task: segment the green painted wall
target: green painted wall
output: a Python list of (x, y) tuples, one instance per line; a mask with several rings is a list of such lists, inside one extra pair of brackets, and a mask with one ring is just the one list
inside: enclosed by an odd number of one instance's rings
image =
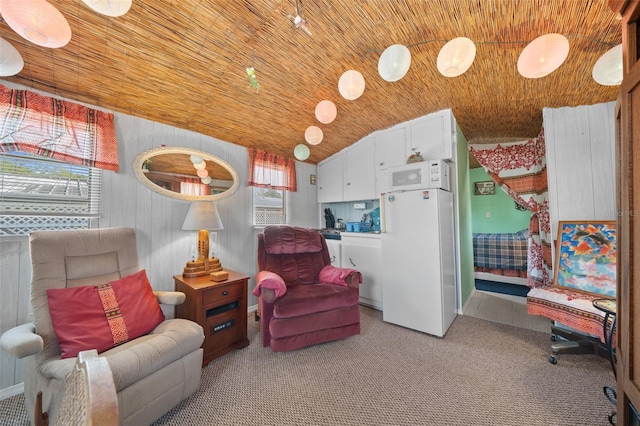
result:
[(472, 219), (472, 211), (471, 200), (472, 196), (469, 164), (468, 159), (468, 143), (460, 128), (457, 126), (457, 160), (458, 202), (460, 257), (459, 261), (460, 269), (461, 299), (460, 307), (463, 307), (469, 297), (475, 286), (473, 264)]
[(503, 190), (496, 186), (495, 191), (495, 195), (475, 195), (474, 190), (475, 187), (474, 182), (482, 182), (491, 180), (482, 167), (469, 170), (471, 211), (472, 219), (472, 227), (473, 233), (509, 233), (528, 228), (530, 213), (529, 211), (520, 211), (515, 209), (515, 203)]

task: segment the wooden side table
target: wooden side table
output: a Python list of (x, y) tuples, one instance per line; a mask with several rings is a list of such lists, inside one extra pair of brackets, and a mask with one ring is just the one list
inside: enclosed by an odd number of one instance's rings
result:
[(205, 339), (203, 345), (204, 352), (203, 361), (203, 367), (213, 360), (233, 350), (246, 347), (250, 344), (247, 335), (247, 296), (249, 276), (225, 269), (229, 274), (228, 280), (220, 282), (213, 282), (208, 275), (199, 277), (187, 278), (180, 275), (174, 275), (175, 289), (186, 294), (186, 299), (183, 304), (176, 306), (176, 318), (182, 318), (191, 320), (201, 325), (204, 329)]

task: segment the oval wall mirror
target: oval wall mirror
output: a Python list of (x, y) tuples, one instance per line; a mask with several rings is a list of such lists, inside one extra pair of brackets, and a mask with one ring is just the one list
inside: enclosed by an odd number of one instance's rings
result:
[(161, 147), (140, 153), (134, 160), (134, 171), (139, 181), (152, 190), (163, 195), (181, 200), (196, 201), (217, 200), (232, 195), (237, 189), (239, 185), (239, 176), (235, 169), (226, 162), (206, 152), (194, 149), (182, 147)]

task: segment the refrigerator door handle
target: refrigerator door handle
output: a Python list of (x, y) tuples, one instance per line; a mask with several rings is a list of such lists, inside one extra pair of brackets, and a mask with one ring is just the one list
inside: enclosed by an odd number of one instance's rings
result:
[(380, 194), (380, 232), (382, 233), (386, 233), (386, 225), (385, 204), (385, 193)]

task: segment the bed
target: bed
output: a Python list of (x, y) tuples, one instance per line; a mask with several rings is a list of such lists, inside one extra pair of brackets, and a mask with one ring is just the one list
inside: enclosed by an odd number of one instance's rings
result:
[(473, 233), (474, 275), (476, 279), (523, 285), (527, 285), (527, 270), (528, 230), (525, 229), (514, 233)]

